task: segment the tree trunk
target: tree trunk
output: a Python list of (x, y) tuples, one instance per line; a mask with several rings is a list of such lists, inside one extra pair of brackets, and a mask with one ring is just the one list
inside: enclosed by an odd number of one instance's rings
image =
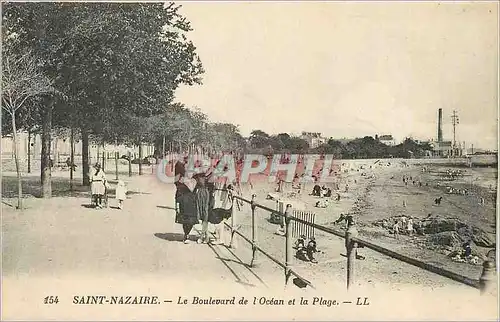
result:
[(102, 147), (103, 147), (102, 156), (102, 170), (105, 171), (106, 160), (105, 153), (105, 146), (103, 142)]
[(31, 173), (31, 131), (28, 130), (28, 137), (27, 156), (27, 172), (30, 173)]
[(119, 153), (117, 150), (115, 153), (115, 179), (117, 180), (119, 179), (118, 170), (118, 165)]
[(73, 185), (74, 177), (73, 179), (74, 159), (74, 130), (72, 126), (70, 136), (70, 188), (71, 192), (73, 189)]
[(43, 116), (42, 135), (41, 167), (41, 173), (42, 195), (43, 198), (52, 198), (51, 181), (51, 144), (52, 108), (47, 106)]
[(129, 173), (129, 177), (133, 176), (132, 175), (132, 165), (131, 160), (132, 162), (132, 156), (130, 151), (128, 151), (128, 163)]
[(57, 166), (58, 165), (60, 160), (59, 161), (58, 144), (58, 138), (56, 135), (53, 141), (53, 155), (52, 160), (54, 160), (54, 164)]
[(139, 175), (142, 175), (143, 174), (142, 170), (143, 156), (143, 149), (142, 144), (139, 144)]
[(96, 144), (97, 150), (97, 154), (95, 162), (90, 165), (96, 165), (94, 164), (99, 163), (101, 162), (100, 157), (100, 145), (98, 144)]
[(15, 112), (13, 112), (11, 116), (13, 136), (13, 142), (14, 148), (13, 146), (14, 157), (18, 182), (18, 202), (17, 209), (22, 210), (23, 208), (22, 197), (23, 199), (22, 188), (22, 182), (20, 169), (19, 162), (18, 152), (18, 147), (17, 140), (18, 142), (17, 133), (15, 118)]
[(165, 136), (163, 136), (162, 149), (162, 159), (166, 158), (165, 157), (166, 151), (165, 152), (166, 146), (166, 140)]
[(90, 186), (89, 167), (89, 135), (86, 129), (81, 129), (82, 141), (82, 167), (83, 185), (86, 186)]

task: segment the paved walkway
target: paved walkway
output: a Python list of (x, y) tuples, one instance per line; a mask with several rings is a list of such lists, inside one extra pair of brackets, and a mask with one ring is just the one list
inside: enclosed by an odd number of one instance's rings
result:
[[(238, 262), (237, 258), (225, 247), (182, 243), (182, 226), (174, 223), (175, 212), (173, 208), (174, 193), (173, 187), (159, 182), (154, 176), (146, 175), (142, 177), (134, 177), (130, 194), (123, 210), (115, 209), (115, 199), (110, 199), (110, 208), (97, 210), (88, 207), (89, 198), (55, 198), (20, 214), (12, 211), (4, 211), (3, 266), (5, 274), (28, 274), (33, 275), (74, 273), (81, 272), (86, 274), (93, 273), (103, 275), (121, 272), (142, 274), (147, 272), (163, 275), (187, 275), (198, 271), (202, 265), (205, 271), (204, 278), (217, 278), (219, 282), (233, 283), (235, 279), (241, 282), (241, 287), (257, 286), (261, 282), (252, 274), (248, 268), (236, 269), (237, 265), (229, 266), (235, 271), (233, 279), (224, 272), (228, 270), (227, 262)], [(197, 231), (193, 230), (191, 237), (195, 240)]]

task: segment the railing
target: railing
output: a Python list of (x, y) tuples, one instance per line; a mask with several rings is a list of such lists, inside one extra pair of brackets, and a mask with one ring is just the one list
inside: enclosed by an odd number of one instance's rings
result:
[[(291, 215), (291, 205), (288, 204), (284, 213), (256, 203), (256, 194), (252, 195), (252, 199), (249, 200), (234, 194), (233, 190), (216, 189), (220, 191), (228, 192), (233, 206), (235, 199), (251, 205), (251, 239), (244, 235), (235, 228), (234, 207), (232, 207), (233, 211), (230, 224), (225, 224), (231, 231), (231, 240), (230, 245), (233, 246), (234, 235), (236, 234), (252, 245), (252, 259), (250, 264), (251, 268), (255, 265), (259, 252), (284, 269), (285, 275), (285, 285), (287, 285), (291, 276), (295, 276), (298, 280), (294, 280), (294, 283), (300, 283), (304, 287), (307, 285), (314, 288), (313, 284), (305, 278), (299, 275), (292, 267), (293, 250), (292, 245), (292, 221), (298, 222), (323, 232), (340, 237), (345, 239), (346, 254), (347, 260), (347, 290), (351, 287), (354, 281), (355, 261), (358, 248), (367, 248), (390, 257), (469, 286), (480, 290), (480, 294), (485, 294), (490, 293), (495, 286), (496, 281), (495, 276), (495, 264), (489, 258), (484, 261), (482, 273), (478, 280), (474, 280), (450, 271), (395, 252), (383, 247), (364, 240), (358, 237), (358, 233), (354, 221), (349, 220), (345, 233), (297, 218)], [(257, 233), (255, 217), (257, 208), (279, 216), (285, 219), (285, 263), (281, 262), (258, 245)]]

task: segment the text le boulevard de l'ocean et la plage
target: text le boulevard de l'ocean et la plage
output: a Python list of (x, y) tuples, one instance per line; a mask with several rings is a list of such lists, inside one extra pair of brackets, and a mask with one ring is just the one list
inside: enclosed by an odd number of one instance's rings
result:
[(234, 297), (224, 299), (211, 297), (205, 298), (194, 296), (189, 298), (180, 296), (175, 300), (170, 299), (166, 300), (160, 300), (158, 296), (108, 296), (100, 295), (98, 296), (74, 296), (72, 303), (76, 305), (91, 305), (95, 304), (100, 305), (108, 304), (137, 305), (146, 305), (167, 303), (181, 305), (244, 305), (267, 306), (304, 305), (333, 307), (343, 305), (348, 305), (365, 306), (370, 305), (368, 297), (357, 297), (350, 300), (345, 300), (329, 299), (322, 297), (302, 297), (294, 298), (256, 297)]

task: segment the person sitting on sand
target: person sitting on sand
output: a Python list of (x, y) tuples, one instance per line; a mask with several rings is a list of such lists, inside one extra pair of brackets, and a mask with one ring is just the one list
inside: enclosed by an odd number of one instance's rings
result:
[(320, 190), (320, 197), (323, 198), (326, 192), (326, 187), (324, 186), (322, 186)]
[(317, 248), (317, 244), (314, 237), (311, 237), (310, 241), (309, 241), (307, 246), (306, 249), (307, 256), (310, 262), (315, 263), (319, 262), (314, 258), (314, 254), (318, 252), (319, 252)]
[(312, 196), (320, 196), (321, 192), (321, 188), (320, 186), (316, 184), (317, 185), (314, 185), (312, 193)]
[(468, 241), (462, 245), (463, 249), (463, 255), (464, 259), (467, 259), (472, 256), (472, 251), (470, 243), (470, 241)]
[(341, 213), (339, 218), (334, 222), (335, 225), (343, 222), (346, 223), (347, 219), (347, 216), (342, 213)]
[(306, 236), (304, 235), (300, 235), (300, 237), (296, 240), (295, 245), (294, 244), (295, 249), (299, 249), (305, 247), (305, 242)]
[(296, 255), (295, 255), (297, 259), (299, 259), (303, 261), (309, 261), (309, 260), (307, 256), (307, 250), (305, 246), (303, 244), (302, 246), (297, 248), (296, 251)]
[(320, 208), (327, 208), (329, 204), (329, 200), (327, 199), (323, 200), (319, 200), (315, 203), (315, 207)]

